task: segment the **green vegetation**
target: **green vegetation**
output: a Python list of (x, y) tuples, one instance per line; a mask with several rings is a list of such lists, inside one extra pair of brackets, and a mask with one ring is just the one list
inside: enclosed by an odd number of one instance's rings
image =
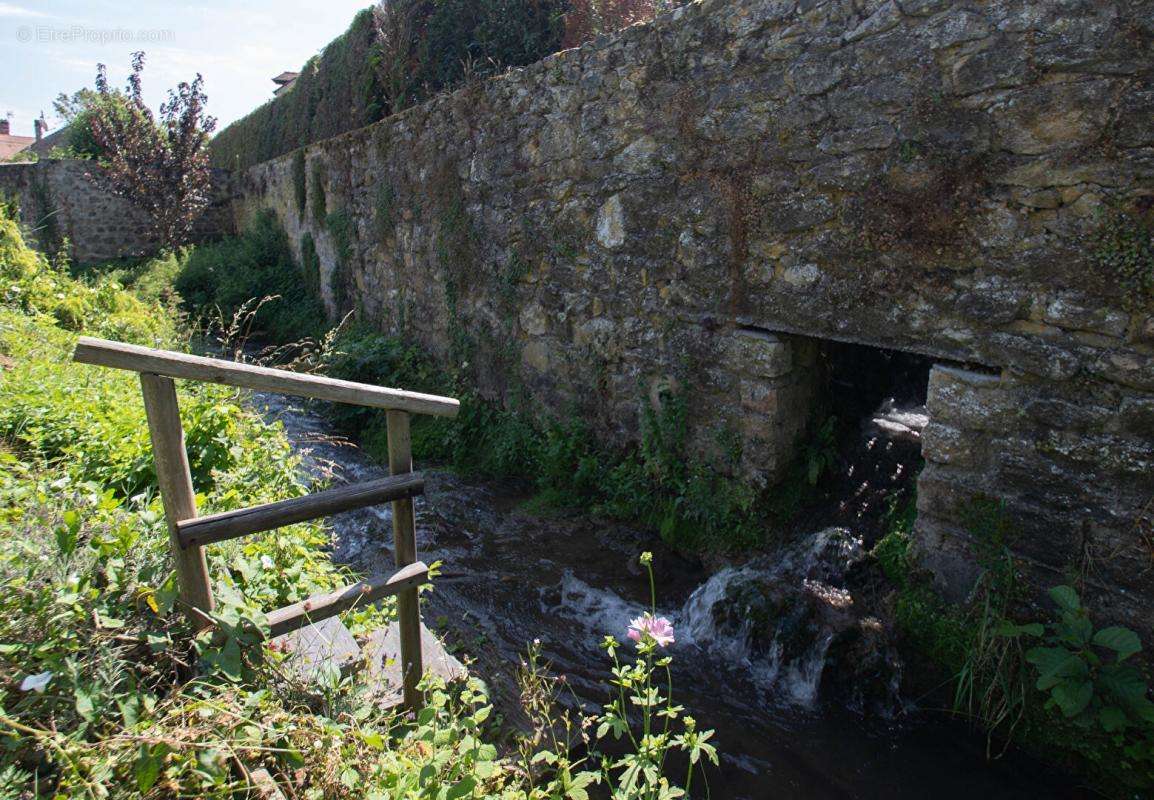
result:
[(380, 105), (376, 76), (371, 66), (376, 37), (371, 9), (365, 9), (357, 14), (346, 33), (329, 43), (319, 55), (312, 58), (302, 67), (301, 74), (289, 92), (269, 101), (238, 121), (219, 131), (210, 145), (213, 166), (228, 168), (245, 168), (314, 142), (365, 126), (382, 118), (385, 110)]
[(472, 76), (485, 75), (510, 67), (532, 63), (560, 48), (565, 6), (557, 0), (504, 0), (495, 3), (478, 0), (399, 0), (397, 12), (381, 19), (380, 25), (390, 31), (378, 36), (378, 25), (370, 8), (359, 12), (346, 32), (325, 47), (321, 54), (307, 62), (290, 91), (272, 100), (219, 132), (211, 145), (213, 166), (243, 169), (304, 146), (364, 126), (421, 101)]
[[(426, 680), (427, 706), (414, 716), (381, 708), (360, 679), (329, 672), (310, 687), (281, 667), (281, 654), (261, 644), (268, 632), (264, 611), (346, 583), (353, 577), (327, 559), (327, 535), (319, 524), (300, 525), (211, 547), (208, 564), (219, 606), (211, 629), (196, 635), (175, 608), (176, 592), (138, 383), (131, 373), (73, 364), (69, 358), (77, 332), (160, 346), (187, 348), (177, 316), (155, 298), (169, 293), (154, 289), (183, 257), (173, 256), (74, 277), (26, 247), (9, 209), (0, 209), (0, 351), (6, 367), (0, 387), (0, 645), (0, 797), (146, 798), (159, 797), (231, 798), (250, 794), (250, 772), (263, 767), (297, 798), (538, 798), (587, 800), (591, 784), (605, 784), (615, 797), (661, 800), (681, 795), (666, 773), (666, 753), (682, 750), (693, 764), (716, 759), (708, 732), (700, 732), (653, 679), (664, 672), (662, 621), (650, 614), (638, 625), (636, 657), (622, 657), (615, 644), (612, 689), (622, 700), (606, 714), (577, 718), (554, 703), (561, 680), (550, 676), (533, 650), (521, 673), (529, 719), (564, 722), (565, 741), (551, 722), (500, 751), (493, 743), (507, 737), (478, 682), (449, 686)], [(279, 425), (266, 424), (225, 387), (192, 383), (179, 389), (197, 505), (209, 513), (302, 494), (297, 461)], [(190, 288), (204, 290), (206, 273), (223, 281), (221, 258), (235, 256), (245, 275), (229, 289), (270, 271), (275, 262), (257, 244), (278, 255), (284, 243), (266, 231), (185, 258)], [(387, 606), (343, 615), (354, 634), (380, 627), (391, 613)], [(612, 735), (630, 743), (608, 758), (597, 751), (597, 742)], [(640, 700), (646, 704), (643, 730), (621, 713)], [(564, 744), (582, 744), (587, 755), (576, 761)], [(138, 298), (117, 278), (147, 290)]]
[(915, 667), (954, 684), (953, 710), (988, 731), (991, 756), (996, 742), (1005, 748), (1015, 741), (1049, 759), (1088, 775), (1109, 794), (1125, 795), (1154, 786), (1154, 705), (1148, 700), (1148, 684), (1141, 670), (1128, 660), (1142, 648), (1136, 634), (1126, 628), (1112, 627), (1096, 630), (1074, 587), (1057, 585), (1049, 594), (1059, 609), (1056, 618), (1040, 622), (1032, 619), (1025, 588), (1018, 582), (1019, 569), (1005, 544), (1012, 536), (998, 503), (984, 502), (973, 505), (967, 525), (977, 544), (982, 575), (969, 603), (959, 606), (946, 603), (914, 569), (908, 555), (917, 508), (912, 499), (892, 509), (888, 533), (872, 552), (898, 590), (894, 616), (905, 641), (904, 654), (926, 662)]
[(55, 158), (75, 158), (99, 160), (106, 156), (106, 151), (93, 132), (92, 120), (101, 113), (109, 113), (126, 124), (133, 113), (128, 97), (120, 91), (114, 91), (105, 96), (94, 90), (85, 88), (79, 90), (70, 96), (61, 93), (54, 102), (56, 113), (65, 119), (66, 126), (59, 145), (54, 148), (50, 155)]
[(334, 304), (339, 311), (345, 311), (349, 305), (348, 286), (350, 271), (350, 262), (353, 257), (353, 238), (355, 234), (355, 226), (352, 218), (346, 210), (340, 209), (329, 214), (325, 219), (325, 226), (331, 236), (336, 256), (336, 263), (330, 279)]
[(305, 150), (301, 148), (294, 153), (292, 168), (292, 174), (294, 193), (298, 214), (304, 215), (307, 205), (307, 182)]
[(1120, 293), (1124, 307), (1131, 311), (1142, 311), (1154, 305), (1154, 212), (1148, 210), (1144, 213), (1128, 213), (1121, 209), (1113, 208), (1106, 212), (1095, 235), (1091, 257), (1105, 279), (1115, 284)]
[[(290, 342), (305, 338), (320, 338), (327, 328), (323, 308), (313, 287), (319, 286), (319, 262), (308, 261), (300, 270), (292, 257), (287, 238), (272, 212), (264, 212), (255, 219), (246, 235), (191, 249), (186, 255), (183, 267), (175, 279), (175, 288), (189, 308), (218, 322), (230, 320), (253, 300), (269, 297), (278, 299), (261, 305), (250, 322), (266, 335), (278, 341)], [(314, 260), (316, 248), (309, 248)]]
[(374, 228), (378, 239), (382, 241), (387, 240), (393, 233), (395, 222), (394, 217), (395, 193), (392, 186), (387, 180), (382, 180), (377, 190), (375, 201)]
[(310, 210), (314, 224), (323, 224), (328, 213), (325, 186), (325, 172), (322, 162), (316, 161), (313, 165), (310, 182), (311, 186), (311, 203)]

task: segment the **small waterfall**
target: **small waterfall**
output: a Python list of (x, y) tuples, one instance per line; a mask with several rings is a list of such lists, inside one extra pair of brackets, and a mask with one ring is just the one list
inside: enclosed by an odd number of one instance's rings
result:
[[(763, 558), (740, 567), (728, 567), (718, 572), (691, 594), (677, 618), (686, 640), (752, 675), (757, 686), (775, 699), (798, 707), (813, 708), (829, 675), (827, 667), (836, 649), (861, 660), (861, 643), (869, 632), (869, 646), (883, 650), (857, 664), (837, 664), (836, 674), (853, 673), (857, 667), (872, 668), (877, 661), (895, 668), (897, 663), (884, 636), (876, 636), (880, 626), (871, 618), (862, 619), (846, 582), (848, 571), (864, 557), (860, 542), (842, 528), (828, 528), (786, 549), (777, 558)], [(896, 696), (896, 685), (888, 674), (886, 682)]]

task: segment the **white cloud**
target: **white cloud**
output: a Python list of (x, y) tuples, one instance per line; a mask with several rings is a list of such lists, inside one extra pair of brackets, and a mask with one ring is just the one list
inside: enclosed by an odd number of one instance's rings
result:
[(8, 16), (9, 17), (47, 17), (48, 15), (42, 12), (30, 9), (13, 4), (0, 2), (0, 17)]

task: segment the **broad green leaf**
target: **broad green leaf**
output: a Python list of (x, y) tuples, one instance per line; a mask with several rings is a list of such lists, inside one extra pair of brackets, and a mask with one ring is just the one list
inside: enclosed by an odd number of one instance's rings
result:
[(1055, 686), (1051, 691), (1051, 695), (1067, 718), (1074, 718), (1083, 712), (1092, 700), (1094, 691), (1093, 683), (1089, 681), (1065, 680)]
[(1061, 647), (1036, 647), (1026, 652), (1026, 660), (1038, 668), (1039, 676), (1036, 686), (1039, 690), (1047, 691), (1052, 688), (1063, 679), (1084, 675), (1088, 670), (1083, 660), (1075, 653)]
[(1052, 588), (1049, 592), (1050, 596), (1058, 606), (1067, 611), (1075, 612), (1081, 609), (1080, 599), (1077, 593), (1071, 586), (1061, 585)]
[(1103, 668), (1099, 675), (1099, 681), (1103, 689), (1126, 705), (1146, 700), (1148, 686), (1140, 671), (1136, 668), (1129, 664), (1114, 664)]
[(146, 792), (154, 786), (160, 773), (163, 757), (153, 752), (149, 745), (141, 745), (135, 765), (135, 777), (138, 789), (142, 792)]
[(368, 746), (379, 750), (383, 750), (385, 746), (384, 740), (381, 734), (375, 730), (361, 733), (361, 737)]
[(1013, 638), (1021, 636), (1041, 637), (1044, 633), (1044, 626), (1040, 623), (1031, 623), (1022, 625), (1018, 625), (1008, 622), (1003, 622), (994, 629), (995, 635)]
[(1119, 662), (1142, 650), (1140, 639), (1135, 632), (1125, 627), (1115, 626), (1101, 629), (1093, 638), (1093, 644), (1115, 651)]
[(75, 705), (77, 713), (86, 720), (91, 722), (95, 718), (94, 700), (93, 695), (87, 687), (82, 687), (78, 686), (75, 691)]
[(1123, 729), (1127, 726), (1128, 722), (1126, 715), (1121, 709), (1115, 706), (1104, 706), (1099, 713), (1099, 720), (1102, 727), (1106, 732), (1115, 732)]
[(447, 800), (456, 800), (471, 794), (476, 786), (476, 780), (471, 776), (467, 776), (449, 789), (446, 795)]

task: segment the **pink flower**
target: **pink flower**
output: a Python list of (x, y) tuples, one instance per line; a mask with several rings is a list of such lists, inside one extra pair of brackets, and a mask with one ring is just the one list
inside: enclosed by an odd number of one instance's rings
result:
[(663, 617), (656, 618), (648, 613), (632, 620), (627, 634), (628, 638), (639, 643), (645, 635), (651, 637), (659, 647), (665, 647), (675, 642), (673, 626), (670, 621)]

